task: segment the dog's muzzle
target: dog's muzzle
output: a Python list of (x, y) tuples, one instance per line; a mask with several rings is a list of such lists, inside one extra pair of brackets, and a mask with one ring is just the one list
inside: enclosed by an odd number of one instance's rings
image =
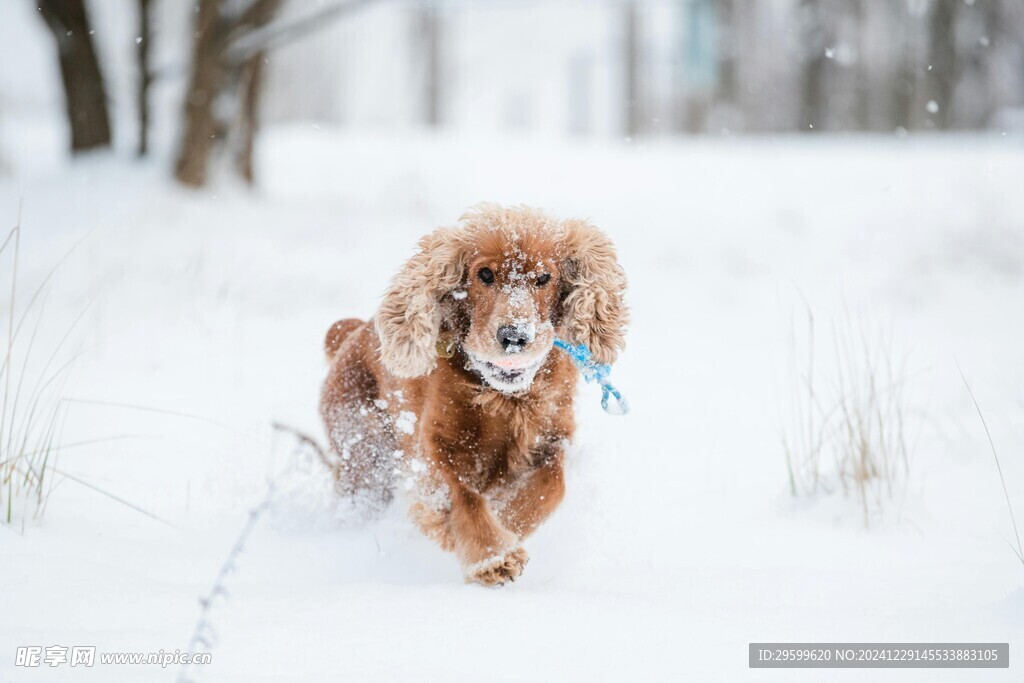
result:
[(533, 341), (536, 335), (535, 326), (529, 325), (503, 325), (498, 327), (496, 336), (504, 351), (509, 354), (513, 354), (520, 353), (529, 344)]
[(536, 374), (545, 361), (547, 354), (543, 354), (538, 357), (528, 358), (518, 354), (493, 361), (489, 361), (467, 354), (470, 367), (478, 373), (490, 387), (506, 393), (516, 393), (529, 388)]

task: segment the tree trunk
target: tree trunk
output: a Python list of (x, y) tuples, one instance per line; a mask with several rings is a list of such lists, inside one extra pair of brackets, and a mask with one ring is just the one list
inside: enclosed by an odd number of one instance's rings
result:
[[(251, 52), (237, 48), (238, 39), (252, 36), (272, 21), (283, 0), (253, 0), (241, 9), (223, 0), (198, 0), (198, 10), (193, 43), (192, 68), (185, 103), (185, 129), (176, 165), (175, 177), (184, 184), (199, 188), (207, 183), (210, 163), (221, 142), (231, 142), (235, 147), (235, 166), (249, 183), (253, 180), (252, 154), (255, 137), (264, 51), (260, 49)], [(235, 10), (231, 15), (224, 10), (228, 4)]]
[(138, 0), (139, 24), (139, 33), (136, 40), (137, 46), (138, 81), (137, 98), (137, 112), (139, 129), (138, 133), (137, 154), (141, 157), (146, 155), (149, 150), (150, 117), (149, 98), (149, 91), (152, 80), (152, 71), (150, 59), (151, 25), (151, 0)]
[(415, 54), (418, 69), (422, 72), (421, 99), (421, 121), (432, 128), (440, 125), (441, 81), (441, 24), (439, 8), (431, 1), (415, 10), (416, 14), (415, 40), (418, 48)]
[(103, 78), (91, 37), (91, 27), (83, 0), (38, 0), (39, 11), (56, 40), (65, 98), (66, 112), (71, 134), (71, 148), (74, 153), (111, 145), (111, 134)]
[(629, 1), (623, 7), (623, 27), (622, 62), (624, 85), (624, 112), (625, 134), (629, 137), (634, 137), (641, 133), (643, 128), (640, 75), (640, 47), (641, 43), (638, 10), (635, 2)]
[(801, 4), (804, 52), (800, 84), (800, 132), (819, 131), (825, 129), (827, 111), (824, 84), (829, 60), (824, 50), (829, 47), (830, 39), (825, 25), (826, 19), (820, 0), (804, 0)]
[(891, 17), (895, 28), (892, 32), (895, 36), (896, 64), (892, 75), (891, 106), (891, 123), (895, 129), (910, 130), (914, 120), (912, 116), (917, 80), (917, 73), (914, 52), (915, 44), (913, 26), (914, 21), (908, 10), (902, 3), (894, 4), (890, 9), (892, 13)]
[(871, 85), (872, 75), (867, 56), (871, 47), (868, 26), (868, 14), (870, 9), (866, 0), (853, 0), (852, 5), (852, 18), (856, 26), (856, 42), (859, 58), (854, 67), (854, 98), (852, 120), (853, 125), (859, 130), (866, 131), (872, 129)]
[(821, 131), (825, 129), (826, 123), (826, 112), (824, 86), (824, 73), (827, 66), (825, 56), (811, 56), (804, 67), (801, 85), (801, 106), (800, 129), (803, 132)]
[(239, 133), (240, 139), (236, 155), (236, 168), (247, 184), (252, 185), (255, 179), (254, 166), (254, 153), (255, 139), (258, 127), (259, 98), (262, 86), (263, 65), (265, 61), (265, 52), (259, 52), (249, 59), (243, 69), (243, 85), (242, 100), (239, 125)]
[(957, 75), (957, 54), (955, 30), (957, 6), (962, 0), (934, 0), (929, 23), (929, 64), (931, 68), (927, 75), (928, 79), (928, 117), (937, 129), (946, 129), (951, 121), (950, 112)]
[(715, 0), (717, 27), (719, 32), (716, 101), (736, 105), (738, 101), (739, 86), (737, 53), (738, 41), (738, 14), (733, 0)]
[(218, 137), (223, 133), (213, 111), (214, 102), (224, 86), (226, 75), (221, 59), (226, 27), (221, 18), (221, 0), (199, 0), (193, 44), (192, 66), (185, 104), (185, 130), (176, 164), (175, 177), (184, 184), (195, 187), (200, 187), (206, 184), (208, 165)]

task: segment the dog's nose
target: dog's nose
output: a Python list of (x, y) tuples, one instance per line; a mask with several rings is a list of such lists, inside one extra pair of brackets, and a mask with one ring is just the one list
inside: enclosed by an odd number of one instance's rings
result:
[(532, 335), (530, 335), (528, 329), (522, 326), (510, 325), (501, 325), (497, 331), (497, 339), (506, 352), (517, 352), (522, 350), (532, 339)]

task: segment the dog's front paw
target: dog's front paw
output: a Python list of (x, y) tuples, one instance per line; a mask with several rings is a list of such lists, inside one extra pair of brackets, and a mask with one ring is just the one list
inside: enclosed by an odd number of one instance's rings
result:
[(522, 574), (523, 570), (529, 559), (528, 555), (523, 548), (518, 547), (501, 555), (495, 556), (469, 566), (466, 571), (466, 583), (478, 583), (485, 586), (493, 586), (502, 585), (507, 581), (514, 581)]

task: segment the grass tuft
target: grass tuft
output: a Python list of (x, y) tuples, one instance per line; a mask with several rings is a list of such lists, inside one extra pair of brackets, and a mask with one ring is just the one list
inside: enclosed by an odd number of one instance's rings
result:
[[(56, 268), (45, 278), (19, 312), (19, 263), (22, 225), (20, 204), (17, 223), (0, 246), (0, 255), (4, 268), (10, 267), (10, 275), (2, 280), (10, 282), (6, 313), (3, 317), (7, 329), (4, 338), (5, 348), (0, 373), (2, 400), (0, 404), (0, 518), (9, 526), (42, 513), (49, 493), (53, 490), (59, 438), (66, 413), (61, 397), (66, 380), (75, 358), (65, 358), (64, 348), (80, 318), (73, 321), (57, 344), (44, 356), (37, 337), (46, 313), (45, 288)], [(31, 324), (31, 333), (25, 338), (27, 324)]]
[(866, 528), (895, 495), (909, 473), (910, 461), (905, 433), (908, 410), (904, 391), (906, 378), (901, 365), (895, 362), (891, 340), (883, 333), (871, 338), (848, 314), (841, 323), (831, 325), (831, 362), (824, 368), (817, 353), (818, 343), (815, 316), (808, 305), (804, 333), (799, 335), (795, 319), (792, 328), (792, 347), (794, 374), (790, 405), (792, 410), (783, 441), (790, 491), (795, 496), (809, 497), (840, 491), (858, 501)]

